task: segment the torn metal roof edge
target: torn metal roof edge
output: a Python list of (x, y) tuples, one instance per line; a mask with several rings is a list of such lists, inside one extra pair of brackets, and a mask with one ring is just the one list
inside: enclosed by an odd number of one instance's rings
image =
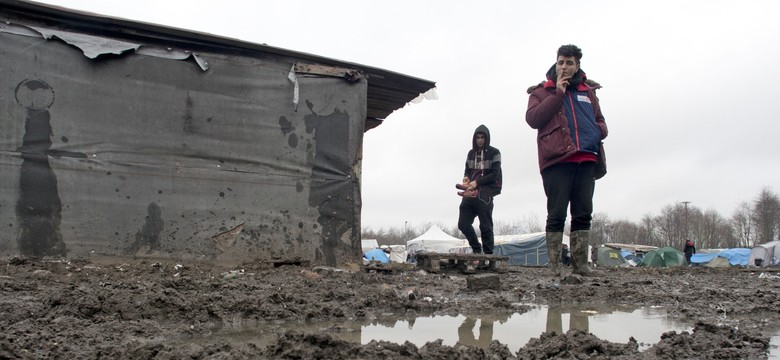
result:
[(103, 15), (24, 0), (0, 0), (0, 6), (6, 11), (28, 16), (65, 26), (69, 29), (95, 33), (122, 38), (132, 38), (156, 37), (169, 41), (181, 42), (196, 46), (230, 49), (271, 54), (327, 65), (354, 68), (366, 74), (368, 78), (368, 118), (384, 119), (394, 111), (403, 107), (408, 103), (436, 86), (435, 82), (414, 77), (383, 69), (315, 55), (241, 40), (212, 34)]

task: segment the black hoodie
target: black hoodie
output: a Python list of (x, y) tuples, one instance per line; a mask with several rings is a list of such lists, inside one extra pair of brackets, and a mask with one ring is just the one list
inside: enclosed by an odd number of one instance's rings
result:
[[(465, 166), (464, 177), (468, 177), (472, 181), (477, 180), (480, 199), (487, 201), (494, 196), (501, 193), (502, 185), (501, 156), (500, 152), (497, 148), (490, 146), (490, 133), (488, 129), (485, 125), (480, 125), (474, 132), (472, 139), (472, 148), (468, 153)], [(485, 144), (483, 149), (478, 149), (476, 142), (476, 134), (481, 132), (485, 134)]]

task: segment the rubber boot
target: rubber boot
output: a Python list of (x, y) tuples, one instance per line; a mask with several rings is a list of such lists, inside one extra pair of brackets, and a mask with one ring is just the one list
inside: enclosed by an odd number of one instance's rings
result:
[(548, 267), (552, 276), (555, 277), (561, 277), (561, 272), (560, 268), (561, 264), (561, 248), (563, 233), (561, 232), (546, 232), (546, 240), (548, 255)]
[(571, 247), (571, 253), (573, 273), (583, 276), (588, 276), (592, 274), (588, 264), (589, 250), (588, 252), (589, 240), (589, 230), (579, 230), (570, 233)]

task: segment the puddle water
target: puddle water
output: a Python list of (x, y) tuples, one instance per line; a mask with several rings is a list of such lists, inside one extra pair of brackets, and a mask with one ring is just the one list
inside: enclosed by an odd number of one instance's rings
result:
[[(239, 319), (209, 336), (210, 340), (218, 337), (231, 341), (250, 342), (262, 347), (274, 343), (278, 336), (291, 329), (310, 332), (326, 332), (344, 340), (367, 345), (371, 340), (383, 340), (401, 344), (408, 341), (418, 346), (439, 339), (443, 339), (443, 344), (451, 346), (458, 342), (487, 349), (492, 340), (497, 340), (508, 347), (514, 353), (527, 344), (530, 339), (537, 338), (544, 332), (555, 331), (563, 334), (572, 328), (592, 333), (600, 339), (623, 344), (632, 336), (638, 341), (640, 352), (659, 342), (661, 334), (668, 331), (692, 331), (691, 324), (673, 320), (665, 315), (663, 309), (650, 307), (636, 308), (608, 308), (603, 306), (589, 307), (536, 306), (527, 312), (497, 315), (486, 314), (477, 316), (421, 316), (412, 318), (385, 313), (372, 321), (306, 322), (270, 322), (249, 323)], [(779, 335), (772, 340), (780, 340)], [(187, 339), (194, 342), (198, 339)]]
[(779, 330), (775, 335), (770, 337), (769, 350), (768, 360), (780, 360), (780, 331)]
[(419, 346), (437, 339), (443, 339), (443, 344), (451, 346), (458, 342), (483, 348), (487, 348), (493, 339), (507, 345), (513, 353), (527, 344), (530, 339), (537, 338), (544, 332), (554, 332), (564, 333), (571, 329), (576, 329), (591, 333), (601, 339), (617, 343), (627, 343), (631, 335), (638, 341), (641, 352), (658, 342), (662, 333), (673, 330), (678, 331), (692, 331), (692, 326), (686, 323), (672, 320), (665, 316), (661, 309), (651, 308), (644, 308), (629, 310), (614, 310), (580, 308), (538, 307), (524, 313), (499, 316), (491, 315), (483, 315), (478, 317), (448, 316), (419, 317), (413, 320), (400, 320), (394, 325), (366, 325), (361, 328), (361, 343), (365, 344), (373, 340), (384, 340), (399, 343), (409, 341)]

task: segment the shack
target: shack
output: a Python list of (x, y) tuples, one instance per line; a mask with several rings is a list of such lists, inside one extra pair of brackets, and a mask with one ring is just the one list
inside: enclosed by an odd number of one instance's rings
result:
[(365, 132), (381, 124), (391, 113), (436, 87), (432, 82), (372, 67), (209, 34), (110, 17), (24, 1), (0, 0), (0, 220), (0, 256), (62, 257), (121, 256), (202, 259), (232, 264), (250, 261), (298, 260), (328, 265), (360, 261), (362, 143)]

